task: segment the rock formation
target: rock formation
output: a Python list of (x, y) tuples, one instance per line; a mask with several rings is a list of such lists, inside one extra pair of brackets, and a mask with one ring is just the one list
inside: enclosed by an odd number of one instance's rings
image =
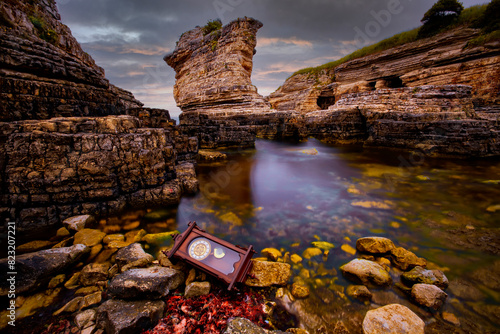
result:
[(245, 17), (236, 20), (220, 28), (215, 27), (209, 32), (207, 27), (198, 27), (183, 34), (173, 52), (163, 58), (176, 72), (176, 82), (174, 88), (174, 97), (178, 105), (184, 112), (189, 111), (211, 109), (227, 109), (234, 110), (245, 109), (255, 111), (259, 109), (268, 109), (268, 105), (262, 96), (257, 93), (256, 87), (251, 84), (252, 59), (255, 52), (257, 30), (262, 27), (262, 23), (254, 19)]
[(28, 2), (6, 0), (0, 4), (0, 217), (1, 221), (16, 221), (17, 230), (30, 231), (60, 223), (67, 217), (82, 214), (110, 214), (126, 207), (154, 205), (176, 204), (184, 192), (192, 193), (197, 187), (193, 165), (184, 161), (194, 159), (197, 152), (197, 139), (182, 135), (166, 110), (142, 108), (142, 104), (130, 93), (111, 85), (104, 75), (104, 70), (95, 64), (94, 60), (84, 52), (67, 27), (62, 24), (54, 0), (36, 0)]
[(381, 88), (415, 87), (425, 85), (463, 84), (472, 86), (472, 96), (476, 107), (486, 107), (500, 104), (499, 92), (500, 88), (500, 45), (497, 40), (478, 47), (467, 47), (468, 41), (478, 36), (479, 30), (467, 28), (459, 28), (433, 37), (406, 44), (377, 53), (349, 61), (334, 68), (323, 70), (318, 73), (308, 73), (293, 75), (275, 92), (268, 98), (275, 110), (293, 110), (304, 112), (326, 109), (340, 99), (343, 94), (372, 91)]

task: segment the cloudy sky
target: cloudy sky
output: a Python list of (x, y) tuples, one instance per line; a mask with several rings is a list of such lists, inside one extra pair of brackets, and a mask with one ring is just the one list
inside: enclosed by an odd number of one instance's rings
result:
[[(420, 19), (436, 0), (56, 0), (63, 22), (68, 25), (84, 50), (91, 54), (98, 64), (105, 69), (107, 78), (114, 84), (130, 91), (148, 107), (167, 108), (174, 117), (179, 112), (172, 95), (175, 73), (163, 60), (163, 56), (174, 49), (180, 35), (198, 25), (203, 26), (208, 20), (219, 18), (226, 24), (236, 18), (247, 16), (256, 18), (265, 24), (257, 34), (257, 53), (254, 58), (253, 83), (264, 96), (274, 91), (295, 71), (305, 67), (316, 66), (339, 58), (359, 48), (420, 25)], [(463, 0), (464, 7), (489, 2), (486, 0)]]

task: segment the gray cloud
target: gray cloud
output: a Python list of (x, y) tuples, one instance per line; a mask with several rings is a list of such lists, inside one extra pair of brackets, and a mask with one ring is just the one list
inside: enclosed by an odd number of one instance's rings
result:
[[(98, 64), (104, 68), (107, 76), (113, 84), (131, 91), (148, 106), (168, 108), (174, 115), (179, 112), (172, 95), (175, 73), (162, 60), (163, 56), (175, 47), (175, 43), (182, 33), (215, 18), (221, 18), (225, 24), (238, 17), (249, 16), (264, 22), (264, 27), (259, 31), (257, 53), (254, 59), (253, 82), (264, 95), (272, 92), (294, 71), (304, 67), (315, 66), (337, 59), (362, 46), (357, 31), (367, 32), (363, 37), (373, 43), (398, 33), (417, 27), (422, 16), (433, 4), (435, 0), (182, 0), (60, 0), (58, 6), (63, 22), (69, 26), (86, 51), (91, 54)], [(481, 0), (469, 0), (462, 3), (467, 7), (485, 2)]]

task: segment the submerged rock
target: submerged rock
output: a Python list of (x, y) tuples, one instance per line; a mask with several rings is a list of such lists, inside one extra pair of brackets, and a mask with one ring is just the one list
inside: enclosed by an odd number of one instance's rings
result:
[[(52, 277), (68, 268), (91, 250), (83, 244), (79, 244), (71, 247), (43, 250), (38, 252), (25, 254), (16, 257), (16, 267), (17, 277), (23, 278), (16, 281), (16, 292), (17, 294), (33, 291), (42, 285), (48, 283)], [(0, 296), (7, 296), (9, 289), (9, 282), (5, 279), (0, 281)], [(5, 273), (10, 272), (7, 258), (0, 260), (0, 272)]]
[(108, 294), (116, 298), (129, 299), (140, 299), (142, 298), (157, 299), (164, 297), (172, 290), (177, 288), (184, 283), (184, 274), (180, 271), (174, 269), (162, 267), (152, 267), (145, 269), (131, 269), (113, 278), (108, 289)]
[(97, 308), (97, 321), (98, 327), (104, 330), (106, 334), (140, 333), (149, 328), (154, 324), (162, 317), (165, 306), (164, 301), (151, 301), (147, 300), (141, 301), (127, 301), (110, 299)]
[(291, 294), (296, 298), (306, 298), (309, 296), (310, 292), (309, 288), (306, 286), (301, 284), (295, 283), (292, 284)]
[(277, 258), (283, 257), (282, 252), (275, 248), (266, 248), (261, 251), (261, 254), (266, 257), (270, 260), (272, 261), (276, 261), (279, 259)]
[(291, 276), (291, 266), (286, 263), (276, 262), (258, 261), (252, 260), (253, 265), (245, 282), (245, 284), (249, 286), (260, 287), (268, 287), (274, 285), (286, 285)]
[(281, 334), (279, 333), (285, 334), (284, 332), (276, 330), (277, 331), (269, 331), (264, 329), (253, 323), (249, 320), (244, 318), (233, 318), (228, 321), (227, 329), (222, 334), (272, 334), (270, 333)]
[(443, 292), (440, 288), (434, 285), (428, 284), (416, 284), (412, 286), (411, 295), (412, 297), (418, 304), (437, 310), (443, 305), (447, 297), (447, 294)]
[(361, 252), (365, 252), (375, 254), (383, 254), (389, 252), (396, 247), (390, 239), (382, 237), (365, 237), (357, 240), (356, 245), (357, 250)]
[(425, 268), (427, 264), (426, 260), (417, 256), (412, 252), (407, 250), (402, 247), (398, 247), (391, 250), (391, 258), (394, 265), (403, 270), (407, 270), (417, 266), (420, 266)]
[(349, 279), (366, 284), (382, 285), (383, 286), (392, 284), (392, 279), (388, 272), (384, 268), (378, 264), (372, 261), (360, 259), (355, 259), (340, 267), (343, 274)]
[(424, 321), (420, 318), (408, 308), (399, 304), (392, 304), (368, 311), (363, 321), (363, 333), (366, 334), (424, 334), (424, 329), (425, 325)]
[(418, 265), (411, 270), (402, 274), (401, 278), (405, 283), (414, 284), (420, 283), (429, 284), (435, 285), (442, 289), (446, 289), (449, 283), (447, 278), (443, 272), (439, 270), (428, 270), (423, 268)]
[(370, 300), (372, 298), (372, 294), (365, 285), (350, 285), (347, 287), (346, 293), (350, 296), (359, 300), (364, 301)]
[(321, 249), (314, 247), (315, 248), (311, 247), (303, 251), (302, 257), (308, 260), (316, 256), (320, 256), (324, 253), (323, 252)]

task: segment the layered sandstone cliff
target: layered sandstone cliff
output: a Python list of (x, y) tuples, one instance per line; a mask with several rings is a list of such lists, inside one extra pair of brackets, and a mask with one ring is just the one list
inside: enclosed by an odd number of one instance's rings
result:
[(257, 93), (257, 88), (251, 84), (251, 76), (253, 64), (252, 60), (255, 53), (257, 31), (262, 27), (262, 23), (254, 19), (245, 17), (236, 20), (218, 29), (208, 32), (206, 28), (198, 27), (183, 34), (178, 42), (174, 51), (163, 59), (176, 71), (176, 82), (174, 88), (174, 98), (182, 111), (225, 109), (258, 111), (260, 109), (267, 110), (269, 107), (263, 97)]
[(481, 107), (500, 105), (500, 41), (494, 41), (479, 47), (468, 47), (467, 43), (479, 34), (478, 30), (467, 28), (460, 28), (445, 33), (349, 61), (334, 68), (314, 73), (305, 73), (292, 76), (277, 91), (270, 95), (269, 101), (276, 110), (295, 110), (303, 112), (326, 109), (345, 94), (371, 91), (384, 88), (413, 87), (427, 85), (465, 84), (472, 86), (472, 95), (476, 106)]
[(67, 26), (61, 23), (54, 0), (36, 0), (27, 2), (15, 0), (10, 0), (0, 3), (0, 121), (7, 121), (27, 119), (44, 119), (63, 116), (99, 116), (125, 114), (127, 109), (141, 107), (142, 103), (136, 100), (131, 93), (111, 85), (104, 75), (104, 70), (95, 64), (94, 60), (82, 50)]
[(67, 27), (62, 24), (53, 0), (33, 0), (28, 2), (10, 0), (0, 3), (0, 221), (15, 221), (18, 231), (38, 231), (44, 227), (56, 225), (69, 216), (83, 214), (105, 215), (115, 213), (126, 208), (177, 204), (182, 194), (197, 191), (197, 182), (193, 164), (189, 162), (195, 158), (198, 148), (197, 137), (187, 137), (177, 128), (166, 110), (145, 108), (130, 93), (110, 84), (104, 75), (104, 70), (95, 64), (94, 60), (84, 52)]

